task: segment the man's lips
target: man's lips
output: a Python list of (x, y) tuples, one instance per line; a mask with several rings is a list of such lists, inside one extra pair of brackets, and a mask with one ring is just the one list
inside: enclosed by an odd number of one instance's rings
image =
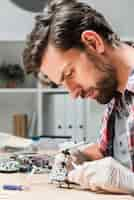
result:
[(81, 90), (76, 90), (71, 94), (73, 98), (77, 98), (82, 95), (80, 94), (82, 93)]
[(98, 94), (99, 93), (95, 90), (94, 90), (87, 92), (87, 94), (85, 95), (85, 99), (86, 98), (96, 99), (96, 98)]
[(97, 97), (98, 93), (98, 91), (94, 89), (92, 89), (86, 92), (81, 90), (76, 90), (71, 94), (73, 98), (78, 98), (80, 96), (82, 98), (90, 98), (95, 99)]

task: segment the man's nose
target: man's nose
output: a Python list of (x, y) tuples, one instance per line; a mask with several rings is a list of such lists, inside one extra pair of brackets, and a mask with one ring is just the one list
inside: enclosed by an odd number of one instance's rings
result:
[(64, 86), (69, 92), (73, 99), (74, 98), (75, 99), (81, 95), (82, 88), (78, 85), (74, 83), (70, 82), (72, 83), (68, 82), (70, 83), (66, 82), (64, 82), (63, 84)]
[(81, 89), (80, 88), (76, 88), (74, 91), (70, 92), (71, 97), (75, 99), (79, 97), (80, 95), (81, 97)]

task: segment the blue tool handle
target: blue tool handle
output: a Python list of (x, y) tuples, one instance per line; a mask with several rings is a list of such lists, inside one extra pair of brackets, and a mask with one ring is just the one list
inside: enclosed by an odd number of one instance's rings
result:
[(3, 189), (6, 190), (23, 190), (23, 186), (19, 185), (3, 185)]

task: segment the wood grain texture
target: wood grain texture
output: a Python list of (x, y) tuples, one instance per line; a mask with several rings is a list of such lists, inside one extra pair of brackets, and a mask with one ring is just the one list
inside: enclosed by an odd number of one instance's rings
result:
[(56, 185), (48, 183), (48, 178), (46, 174), (42, 174), (34, 175), (31, 176), (26, 174), (22, 174), (16, 173), (18, 174), (0, 174), (0, 185), (5, 184), (20, 184), (31, 187), (29, 191), (10, 191), (4, 190), (6, 191), (1, 190), (0, 195), (0, 199), (4, 198), (7, 200), (42, 200), (46, 199), (51, 200), (76, 200), (74, 199), (81, 200), (130, 200), (134, 200), (134, 197), (127, 195), (120, 195), (102, 194), (98, 194), (88, 191), (84, 191), (77, 189), (70, 189), (58, 188)]

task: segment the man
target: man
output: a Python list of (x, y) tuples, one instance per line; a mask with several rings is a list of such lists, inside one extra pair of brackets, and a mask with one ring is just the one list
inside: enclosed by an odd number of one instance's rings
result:
[(24, 63), (28, 72), (41, 73), (48, 76), (49, 79), (59, 85), (62, 85), (67, 88), (72, 97), (76, 98), (78, 97), (95, 99), (99, 104), (107, 104), (107, 108), (102, 121), (101, 138), (97, 143), (85, 149), (83, 154), (94, 160), (103, 158), (105, 156), (111, 156), (133, 171), (134, 169), (134, 105), (133, 101), (134, 89), (134, 75), (133, 71), (134, 63), (134, 49), (130, 46), (120, 41), (116, 33), (112, 29), (102, 14), (101, 14), (86, 4), (75, 0), (52, 0), (44, 10), (42, 14), (36, 18), (36, 24), (28, 38), (27, 45), (24, 51)]

